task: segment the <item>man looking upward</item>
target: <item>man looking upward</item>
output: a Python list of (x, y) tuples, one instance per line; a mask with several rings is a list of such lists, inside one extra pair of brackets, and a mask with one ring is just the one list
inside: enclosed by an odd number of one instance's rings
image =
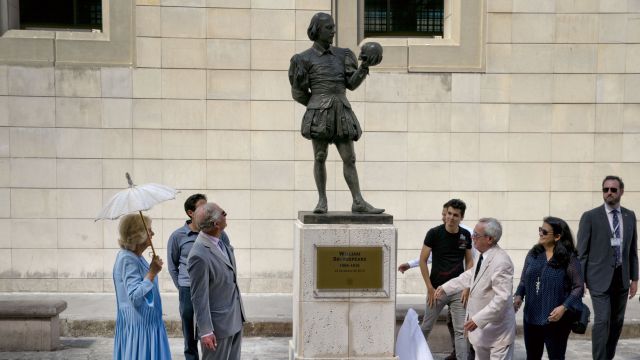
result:
[(227, 226), (227, 213), (218, 205), (214, 203), (208, 203), (197, 208), (194, 217), (198, 226), (201, 230), (188, 257), (188, 270), (191, 281), (191, 297), (194, 307), (195, 318), (198, 326), (198, 333), (201, 341), (204, 360), (240, 360), (241, 354), (242, 331), (245, 318), (241, 296), (237, 281), (237, 270), (234, 249), (229, 241), (222, 238), (223, 231)]

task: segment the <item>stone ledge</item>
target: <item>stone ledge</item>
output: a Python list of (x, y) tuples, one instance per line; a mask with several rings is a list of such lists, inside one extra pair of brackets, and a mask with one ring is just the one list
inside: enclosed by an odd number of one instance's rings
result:
[(0, 300), (0, 318), (4, 319), (13, 318), (50, 318), (58, 315), (67, 308), (67, 302), (60, 300)]
[(52, 300), (41, 299), (37, 300), (0, 300), (0, 348), (9, 351), (49, 351), (59, 348), (59, 344), (60, 327), (59, 314), (67, 308), (67, 302), (62, 300)]
[[(66, 337), (110, 337), (114, 336), (115, 320), (73, 320), (63, 319), (60, 324), (61, 330), (60, 335)], [(272, 321), (268, 321), (262, 322), (245, 322), (243, 335), (251, 337), (255, 336), (270, 337), (288, 337), (292, 336), (292, 323), (285, 321), (280, 322)], [(640, 321), (632, 319), (626, 320), (622, 331), (621, 338), (640, 338)], [(165, 320), (165, 324), (167, 331), (169, 337), (182, 337), (181, 322), (178, 320)], [(446, 333), (446, 328), (444, 325), (446, 321), (446, 313), (442, 313), (433, 332), (442, 332)], [(592, 323), (590, 323), (586, 335), (571, 334), (571, 338), (588, 340), (591, 339), (591, 329)], [(404, 314), (398, 314), (396, 318), (398, 328), (401, 325), (404, 318)], [(517, 335), (522, 336), (522, 325), (520, 322), (517, 326)]]
[(308, 211), (298, 211), (298, 219), (304, 224), (393, 224), (393, 216), (385, 213), (379, 214), (363, 214), (344, 211), (330, 211), (324, 214), (318, 214)]
[[(60, 323), (60, 335), (66, 337), (114, 337), (115, 320), (76, 320), (62, 319)], [(292, 337), (292, 323), (289, 321), (277, 322), (279, 321), (259, 321), (257, 322), (245, 322), (242, 336), (254, 337), (258, 336), (265, 337)], [(169, 337), (182, 337), (182, 326), (180, 320), (165, 320), (165, 326)]]

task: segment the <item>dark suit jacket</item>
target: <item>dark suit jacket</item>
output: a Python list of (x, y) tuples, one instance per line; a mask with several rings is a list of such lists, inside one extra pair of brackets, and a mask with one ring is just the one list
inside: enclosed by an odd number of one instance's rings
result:
[(225, 259), (219, 249), (209, 240), (203, 237), (201, 233), (196, 240), (190, 252), (188, 259), (188, 270), (191, 282), (191, 295), (199, 336), (212, 332), (220, 339), (233, 335), (242, 330), (242, 324), (245, 319), (241, 297), (237, 282), (236, 263), (233, 248), (227, 240), (223, 238), (228, 251), (229, 260)]
[[(612, 281), (615, 266), (615, 262), (610, 240), (613, 237), (604, 204), (584, 213), (581, 218), (577, 237), (578, 252), (585, 282), (590, 291), (603, 292), (607, 291)], [(623, 225), (623, 236), (621, 253), (622, 257), (622, 279), (624, 288), (628, 288), (631, 280), (638, 281), (638, 263), (636, 217), (634, 212), (625, 208), (621, 207), (621, 213)]]

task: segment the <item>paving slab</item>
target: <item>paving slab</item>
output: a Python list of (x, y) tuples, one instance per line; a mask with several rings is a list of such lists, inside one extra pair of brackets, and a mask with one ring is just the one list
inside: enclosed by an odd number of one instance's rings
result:
[[(84, 338), (62, 338), (63, 348), (57, 351), (45, 352), (20, 352), (16, 353), (0, 352), (0, 360), (112, 360), (113, 338)], [(246, 360), (288, 360), (288, 344), (289, 338), (279, 337), (249, 337), (243, 338), (241, 359)], [(640, 359), (638, 352), (640, 348), (640, 338), (634, 339), (624, 339), (620, 341), (615, 360), (636, 360)], [(591, 342), (584, 340), (575, 340), (571, 339), (568, 344), (566, 359), (591, 359)], [(173, 359), (182, 359), (182, 338), (169, 338), (170, 346)], [(520, 336), (516, 341), (514, 360), (526, 360), (524, 342)], [(443, 360), (448, 354), (437, 353), (433, 355), (435, 360)], [(542, 359), (547, 359), (546, 354)]]
[[(62, 336), (79, 337), (91, 336), (96, 337), (109, 337), (113, 336), (116, 308), (114, 293), (0, 293), (0, 300), (31, 300), (36, 299), (65, 300), (68, 308), (60, 314)], [(292, 294), (252, 294), (242, 294), (248, 322), (246, 336), (290, 336), (291, 332), (292, 312)], [(166, 323), (169, 336), (179, 337), (181, 333), (177, 293), (162, 293), (163, 317)], [(628, 301), (622, 338), (640, 338), (640, 304), (637, 296)], [(408, 308), (413, 308), (420, 314), (424, 312), (425, 304), (425, 296), (418, 294), (398, 294), (396, 301), (396, 315), (400, 322)], [(448, 336), (445, 327), (437, 324), (433, 334), (438, 331), (444, 339)], [(516, 315), (519, 332), (521, 334), (522, 320), (522, 311)], [(590, 331), (584, 336), (571, 335), (577, 340), (590, 339)], [(588, 296), (583, 299), (587, 305), (592, 306)]]

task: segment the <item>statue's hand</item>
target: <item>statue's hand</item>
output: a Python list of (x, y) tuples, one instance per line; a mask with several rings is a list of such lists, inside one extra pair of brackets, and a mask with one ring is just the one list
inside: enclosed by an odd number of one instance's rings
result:
[(374, 66), (378, 65), (382, 60), (382, 54), (378, 54), (374, 55), (370, 55), (363, 58), (363, 60), (362, 65), (367, 67)]
[(378, 65), (382, 60), (383, 48), (379, 43), (373, 42), (367, 42), (361, 46), (361, 50), (359, 58), (362, 62), (361, 66), (366, 67)]

